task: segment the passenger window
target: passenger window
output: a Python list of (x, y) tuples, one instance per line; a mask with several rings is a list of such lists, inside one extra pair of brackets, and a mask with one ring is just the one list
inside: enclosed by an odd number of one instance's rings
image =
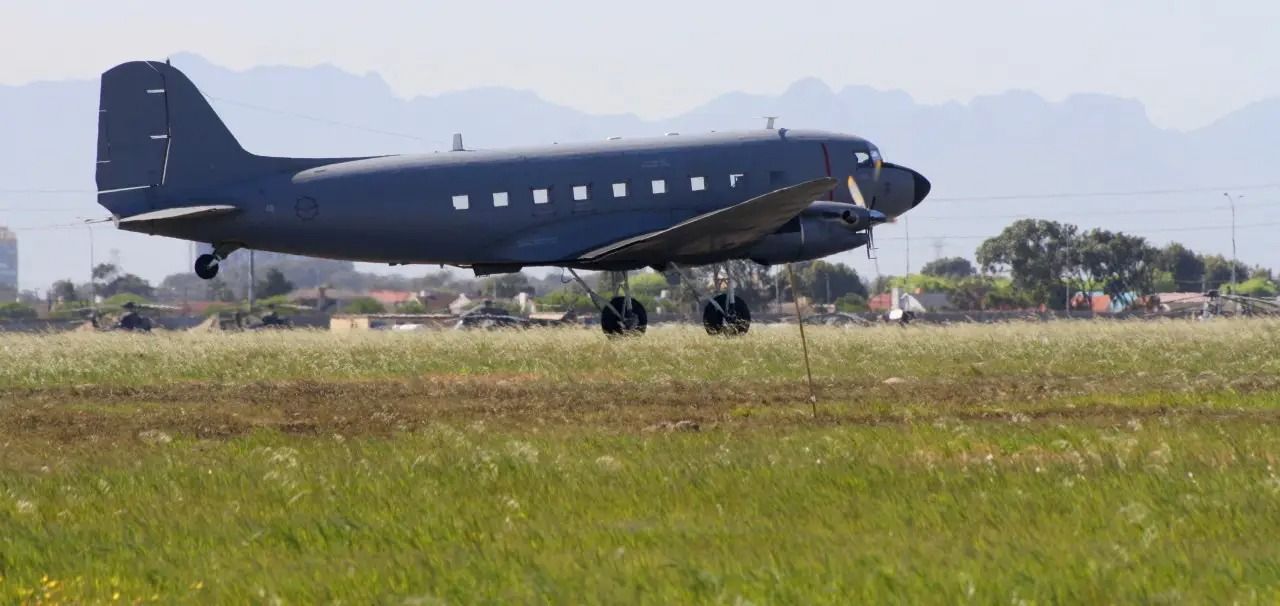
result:
[(737, 188), (741, 184), (745, 177), (745, 174), (729, 174), (729, 182), (730, 188)]
[(508, 198), (508, 194), (505, 192), (497, 192), (493, 194), (493, 203), (494, 207), (504, 207), (508, 206), (509, 199)]
[(692, 191), (702, 191), (706, 189), (705, 178), (701, 176), (691, 177), (691, 187)]
[(589, 185), (578, 185), (573, 187), (573, 199), (576, 201), (588, 200), (590, 196), (590, 189)]
[(465, 210), (469, 208), (469, 195), (456, 195), (452, 197), (453, 207), (457, 210)]
[(537, 188), (532, 190), (534, 204), (547, 204), (549, 201), (549, 189), (545, 188)]
[(653, 194), (665, 194), (666, 192), (665, 180), (658, 179), (651, 182)]
[(625, 182), (620, 182), (612, 184), (613, 196), (616, 198), (622, 198), (628, 196), (628, 184)]

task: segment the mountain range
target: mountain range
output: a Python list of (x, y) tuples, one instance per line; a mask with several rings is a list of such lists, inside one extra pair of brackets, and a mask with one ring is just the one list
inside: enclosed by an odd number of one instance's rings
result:
[[(1230, 254), (1229, 216), (1222, 188), (1246, 195), (1237, 208), (1239, 257), (1244, 262), (1280, 267), (1280, 250), (1264, 239), (1270, 225), (1280, 225), (1280, 155), (1274, 151), (1280, 136), (1280, 99), (1269, 99), (1241, 108), (1196, 131), (1176, 131), (1154, 126), (1140, 101), (1095, 94), (1080, 94), (1050, 101), (1032, 92), (1014, 91), (944, 104), (921, 104), (908, 94), (854, 85), (836, 89), (817, 79), (801, 78), (779, 94), (726, 93), (680, 115), (652, 121), (632, 115), (596, 115), (548, 102), (532, 92), (493, 86), (403, 99), (377, 74), (352, 74), (333, 67), (259, 67), (243, 71), (227, 70), (190, 53), (171, 57), (203, 91), (245, 147), (259, 154), (313, 156), (430, 152), (448, 149), (452, 133), (461, 132), (469, 149), (517, 145), (763, 127), (763, 115), (779, 116), (779, 126), (828, 129), (859, 134), (877, 143), (887, 159), (919, 169), (934, 182), (933, 197), (898, 224), (885, 226), (877, 232), (879, 267), (859, 251), (840, 256), (864, 272), (900, 273), (938, 255), (970, 255), (979, 242), (1019, 216), (1034, 216), (1138, 233), (1158, 244), (1175, 239), (1201, 251)], [(57, 278), (86, 279), (90, 260), (89, 230), (62, 226), (106, 214), (95, 202), (93, 177), (98, 81), (70, 80), (0, 87), (0, 223), (18, 230), (22, 288), (42, 288)], [(108, 225), (93, 229), (94, 260), (118, 259), (125, 269), (153, 280), (189, 269), (189, 246), (181, 242), (116, 231)]]

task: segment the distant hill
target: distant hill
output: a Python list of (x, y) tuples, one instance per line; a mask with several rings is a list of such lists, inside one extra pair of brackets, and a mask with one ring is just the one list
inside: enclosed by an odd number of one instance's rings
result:
[[(801, 79), (776, 96), (729, 92), (678, 116), (649, 122), (632, 115), (593, 115), (551, 103), (528, 91), (491, 87), (406, 99), (397, 97), (377, 74), (356, 75), (331, 67), (260, 67), (236, 73), (192, 55), (178, 54), (172, 60), (201, 87), (243, 144), (256, 153), (319, 156), (422, 152), (446, 149), (452, 132), (463, 132), (468, 147), (485, 148), (522, 144), (762, 127), (764, 115), (781, 115), (781, 126), (830, 129), (860, 134), (876, 141), (889, 160), (915, 167), (934, 181), (934, 198), (911, 215), (912, 263), (917, 268), (937, 253), (970, 255), (981, 237), (995, 233), (1015, 215), (1032, 215), (1149, 234), (1157, 243), (1173, 238), (1205, 251), (1230, 253), (1226, 232), (1186, 228), (1227, 225), (1221, 192), (1115, 197), (946, 201), (941, 198), (1039, 193), (1152, 190), (1280, 183), (1275, 140), (1280, 139), (1280, 98), (1254, 103), (1196, 131), (1182, 132), (1154, 127), (1140, 102), (1086, 93), (1054, 102), (1022, 90), (977, 98), (968, 103), (918, 104), (907, 93), (851, 86), (836, 90), (816, 79)], [(0, 140), (0, 223), (20, 228), (67, 223), (82, 217), (104, 216), (92, 196), (97, 81), (64, 81), (0, 87), (0, 112), (6, 130)], [(87, 276), (88, 240), (83, 229), (20, 231), (22, 287), (43, 287), (56, 278)], [(114, 248), (126, 269), (153, 280), (188, 268), (188, 248), (180, 242), (118, 232), (107, 226), (95, 230), (95, 255), (104, 260)], [(1240, 225), (1280, 222), (1280, 188), (1253, 190), (1241, 205)], [(881, 270), (888, 273), (905, 269), (904, 237), (908, 225), (900, 223), (879, 230)], [(1241, 229), (1240, 259), (1280, 267), (1280, 250), (1266, 241), (1266, 228)], [(849, 255), (864, 273), (875, 271), (860, 251)], [(18, 190), (81, 190), (75, 193), (24, 193)], [(14, 215), (13, 208), (47, 211)]]

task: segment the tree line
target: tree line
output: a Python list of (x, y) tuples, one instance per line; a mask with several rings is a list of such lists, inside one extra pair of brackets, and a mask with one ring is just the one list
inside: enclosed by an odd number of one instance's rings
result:
[[(962, 257), (945, 257), (926, 263), (918, 274), (903, 276), (883, 275), (867, 281), (847, 264), (820, 260), (793, 264), (795, 287), (784, 267), (765, 267), (745, 260), (687, 270), (702, 292), (721, 289), (731, 277), (739, 294), (755, 304), (792, 301), (797, 295), (811, 302), (830, 305), (841, 311), (865, 311), (869, 296), (899, 287), (908, 292), (922, 291), (948, 294), (951, 305), (961, 310), (1018, 309), (1042, 306), (1063, 309), (1075, 293), (1101, 292), (1123, 301), (1139, 294), (1230, 290), (1234, 272), (1236, 293), (1264, 297), (1276, 297), (1278, 289), (1271, 269), (1232, 261), (1220, 255), (1200, 254), (1176, 242), (1158, 248), (1140, 236), (1101, 229), (1082, 230), (1072, 224), (1036, 219), (1017, 220), (977, 246), (973, 262)], [(374, 274), (356, 271), (351, 262), (263, 254), (254, 291), (259, 300), (282, 298), (296, 288), (324, 287), (360, 292), (387, 290), (437, 293), (442, 300), (463, 293), (475, 298), (503, 301), (525, 291), (546, 308), (591, 310), (595, 308), (582, 288), (554, 273), (538, 278), (522, 273), (473, 278), (446, 271), (433, 271), (417, 277)], [(53, 284), (45, 299), (57, 309), (70, 310), (89, 306), (95, 295), (108, 306), (130, 300), (172, 302), (199, 300), (233, 303), (245, 299), (248, 279), (247, 263), (229, 263), (217, 280), (203, 281), (186, 272), (169, 276), (157, 286), (108, 262), (95, 266), (89, 283), (60, 280)], [(676, 273), (634, 272), (630, 281), (631, 292), (652, 310), (661, 305), (674, 312), (696, 310), (698, 302)], [(587, 279), (602, 292), (620, 290), (617, 276), (605, 272)], [(0, 316), (26, 317), (33, 313), (25, 308), (4, 308)], [(381, 306), (371, 299), (360, 303), (380, 312)], [(402, 312), (424, 311), (422, 304), (412, 304)]]
[(1061, 308), (1072, 293), (1101, 292), (1115, 299), (1125, 300), (1136, 295), (1173, 292), (1202, 292), (1214, 289), (1229, 291), (1235, 275), (1235, 293), (1274, 298), (1278, 292), (1271, 269), (1252, 267), (1215, 255), (1199, 254), (1178, 243), (1156, 247), (1140, 236), (1100, 229), (1083, 231), (1071, 224), (1035, 219), (1023, 219), (1010, 224), (1000, 234), (983, 242), (976, 251), (976, 260), (985, 273), (1008, 275), (1014, 290), (1030, 302)]

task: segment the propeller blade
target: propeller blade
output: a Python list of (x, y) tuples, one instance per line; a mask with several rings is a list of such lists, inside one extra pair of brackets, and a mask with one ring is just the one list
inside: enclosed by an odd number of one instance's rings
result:
[(868, 207), (860, 189), (853, 175), (849, 175), (847, 181), (850, 192), (854, 202), (856, 205), (864, 209)]
[(877, 158), (874, 163), (874, 173), (873, 180), (877, 182), (879, 181), (881, 170), (883, 166), (883, 162), (881, 159)]

